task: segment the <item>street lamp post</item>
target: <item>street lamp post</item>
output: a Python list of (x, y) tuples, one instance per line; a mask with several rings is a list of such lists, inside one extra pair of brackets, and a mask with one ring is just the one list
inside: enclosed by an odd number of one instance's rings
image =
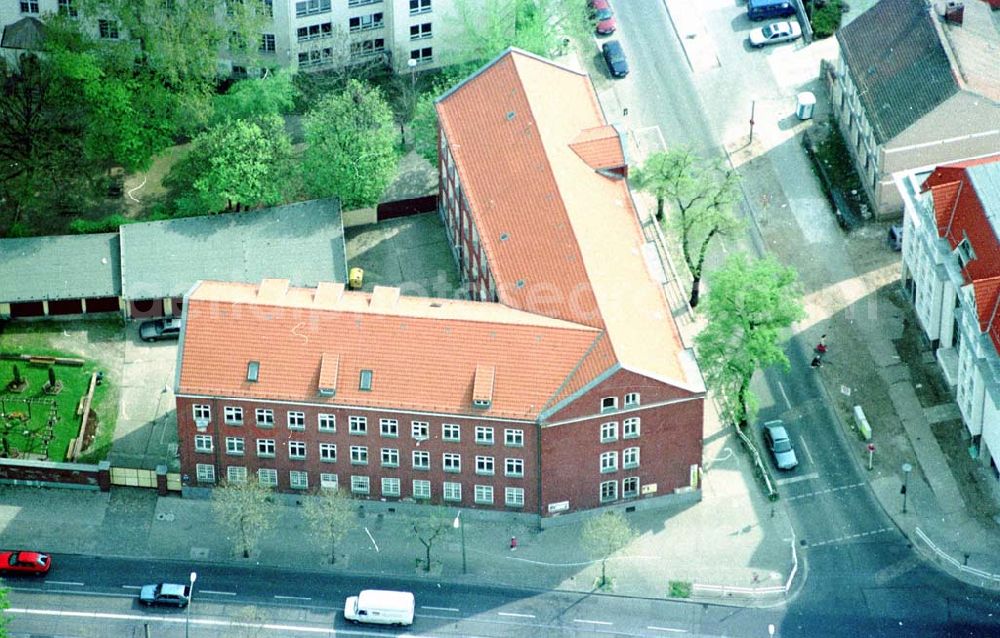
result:
[(417, 60), (412, 58), (407, 60), (407, 65), (410, 69), (411, 81), (411, 92), (415, 92), (415, 71), (417, 64)]
[(189, 638), (189, 632), (191, 612), (191, 604), (193, 597), (194, 588), (197, 577), (197, 573), (193, 571), (190, 574), (190, 585), (185, 626), (185, 638)]
[(462, 567), (463, 574), (467, 574), (466, 549), (464, 527), (464, 522), (461, 518), (461, 511), (459, 511), (453, 522), (453, 528), (460, 530), (461, 536)]
[(903, 497), (903, 506), (902, 513), (907, 513), (907, 503), (908, 481), (909, 475), (913, 468), (911, 464), (905, 462), (902, 466), (902, 470), (904, 474), (904, 483), (901, 490)]

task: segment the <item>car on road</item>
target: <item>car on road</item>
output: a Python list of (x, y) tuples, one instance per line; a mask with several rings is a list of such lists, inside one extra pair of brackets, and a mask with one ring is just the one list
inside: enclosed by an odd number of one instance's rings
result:
[(763, 427), (763, 437), (768, 448), (771, 452), (775, 460), (777, 467), (782, 470), (789, 470), (795, 468), (798, 464), (796, 455), (787, 432), (782, 421), (778, 420), (773, 420), (765, 423)]
[(190, 585), (163, 583), (145, 585), (140, 589), (139, 602), (144, 605), (149, 606), (157, 605), (172, 606), (182, 608), (186, 607), (190, 600)]
[(758, 48), (769, 45), (796, 40), (802, 36), (800, 25), (796, 22), (783, 21), (769, 24), (763, 27), (750, 30), (749, 39), (751, 46)]
[(622, 78), (627, 76), (629, 72), (629, 66), (623, 49), (620, 43), (616, 39), (602, 44), (602, 52), (610, 72), (613, 77), (618, 78)]
[(595, 32), (600, 35), (609, 35), (615, 32), (617, 26), (616, 21), (608, 0), (591, 0), (590, 6), (591, 8), (591, 16), (596, 22)]
[(0, 573), (11, 574), (27, 574), (40, 576), (46, 574), (51, 568), (51, 556), (40, 552), (19, 550), (0, 551)]
[(153, 341), (179, 339), (182, 324), (181, 319), (175, 318), (164, 318), (143, 322), (140, 326), (139, 331), (139, 335), (142, 340), (148, 342)]

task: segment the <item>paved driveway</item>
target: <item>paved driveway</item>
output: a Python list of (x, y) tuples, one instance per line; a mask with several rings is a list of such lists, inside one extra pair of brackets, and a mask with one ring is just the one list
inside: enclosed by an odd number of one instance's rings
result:
[(127, 324), (124, 335), (124, 350), (118, 420), (111, 452), (108, 458), (113, 466), (153, 469), (160, 464), (167, 464), (169, 470), (175, 471), (180, 467), (177, 452), (177, 429), (173, 389), (177, 350), (177, 342), (144, 343), (138, 337), (138, 322)]

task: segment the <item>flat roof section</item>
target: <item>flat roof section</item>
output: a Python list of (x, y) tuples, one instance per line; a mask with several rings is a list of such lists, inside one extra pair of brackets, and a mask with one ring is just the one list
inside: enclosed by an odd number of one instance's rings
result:
[(119, 237), (116, 232), (86, 235), (69, 235), (6, 239), (0, 239), (0, 302), (15, 302), (106, 297), (117, 297), (121, 294), (119, 252)]

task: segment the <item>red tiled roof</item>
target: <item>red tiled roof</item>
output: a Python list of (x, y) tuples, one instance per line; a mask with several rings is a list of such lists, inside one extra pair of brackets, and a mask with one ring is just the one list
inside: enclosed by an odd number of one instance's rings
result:
[[(488, 303), (400, 296), (378, 289), (373, 294), (347, 291), (333, 301), (315, 289), (287, 288), (284, 296), (274, 296), (277, 285), (200, 282), (187, 299), (178, 394), (254, 398), (404, 409), (534, 419), (602, 334), (599, 330)], [(486, 361), (494, 370), (491, 407), (473, 409), (473, 388), (478, 367)], [(320, 396), (321, 376), (330, 377), (331, 353), (337, 353), (336, 396)], [(372, 391), (359, 390), (360, 370), (373, 370)], [(246, 381), (246, 367), (249, 360), (260, 362), (258, 382)]]
[(973, 282), (980, 328), (980, 332), (986, 332), (992, 322), (1000, 322), (1000, 316), (997, 315), (998, 311), (998, 303), (1000, 303), (1000, 276)]
[(695, 367), (686, 365), (684, 348), (659, 284), (653, 278), (642, 248), (645, 241), (626, 181), (598, 170), (625, 160), (618, 134), (607, 125), (588, 75), (513, 48), (443, 97), (437, 103), (442, 134), (451, 154), (502, 304), (606, 330), (607, 338), (601, 339), (563, 387), (561, 396), (569, 396), (617, 364), (665, 382), (700, 390), (702, 382)]

